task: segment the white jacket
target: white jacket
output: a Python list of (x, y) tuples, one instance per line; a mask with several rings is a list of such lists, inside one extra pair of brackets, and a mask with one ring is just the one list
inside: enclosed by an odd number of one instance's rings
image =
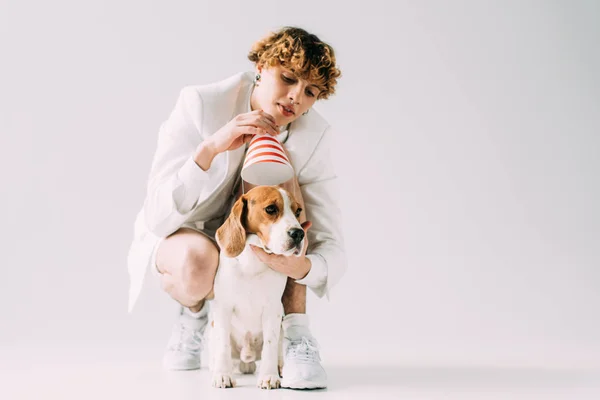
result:
[[(253, 85), (254, 72), (241, 72), (217, 83), (183, 87), (171, 115), (160, 127), (157, 146), (148, 180), (146, 199), (134, 223), (134, 237), (128, 255), (128, 267), (130, 279), (129, 308), (130, 313), (141, 291), (153, 250), (160, 238), (166, 237), (185, 225), (200, 229), (213, 236), (230, 211), (245, 152), (245, 147), (219, 154), (214, 159), (208, 171), (203, 171), (191, 158), (198, 145), (237, 115), (250, 111), (250, 96)], [(329, 291), (341, 278), (347, 267), (338, 197), (339, 193), (338, 181), (329, 151), (332, 144), (332, 130), (324, 118), (313, 107), (307, 115), (301, 116), (290, 125), (289, 137), (285, 145), (298, 178), (304, 201), (307, 220), (313, 221), (308, 233), (309, 244), (307, 255), (313, 265), (309, 274), (298, 282), (307, 285), (318, 297), (329, 296)]]

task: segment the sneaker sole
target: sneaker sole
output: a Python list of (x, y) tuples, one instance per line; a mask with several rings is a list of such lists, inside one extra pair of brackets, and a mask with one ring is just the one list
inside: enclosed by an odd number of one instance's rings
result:
[(283, 378), (281, 382), (281, 387), (285, 388), (296, 389), (323, 389), (327, 387), (326, 382), (315, 382), (311, 381), (301, 380), (291, 382), (285, 381)]

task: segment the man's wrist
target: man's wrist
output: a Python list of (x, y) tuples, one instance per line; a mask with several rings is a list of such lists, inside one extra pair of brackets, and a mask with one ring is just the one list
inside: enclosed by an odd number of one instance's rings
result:
[(302, 270), (306, 271), (299, 277), (294, 279), (298, 280), (302, 280), (303, 279), (309, 274), (312, 267), (312, 263), (310, 259), (305, 256), (304, 257), (304, 264), (305, 268)]
[(207, 141), (203, 141), (198, 147), (194, 156), (194, 160), (196, 163), (202, 170), (207, 171), (210, 167), (215, 156), (216, 156), (215, 151), (211, 143)]

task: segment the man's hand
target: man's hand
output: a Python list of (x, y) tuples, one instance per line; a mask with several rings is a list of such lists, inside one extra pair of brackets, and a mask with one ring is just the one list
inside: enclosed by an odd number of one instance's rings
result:
[(250, 245), (252, 249), (261, 262), (265, 263), (271, 268), (286, 275), (287, 276), (297, 280), (304, 278), (309, 272), (312, 266), (311, 262), (306, 256), (306, 252), (308, 245), (308, 240), (307, 231), (313, 223), (309, 221), (306, 221), (301, 225), (305, 233), (304, 246), (300, 256), (286, 256), (266, 253), (262, 248), (252, 245)]

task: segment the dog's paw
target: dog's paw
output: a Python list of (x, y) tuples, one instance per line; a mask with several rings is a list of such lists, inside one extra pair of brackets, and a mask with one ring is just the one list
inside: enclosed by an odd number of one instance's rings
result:
[(262, 389), (275, 389), (280, 388), (280, 380), (279, 376), (275, 375), (264, 375), (260, 377), (259, 377), (258, 381), (257, 386)]
[(236, 382), (235, 381), (230, 375), (226, 374), (224, 374), (214, 373), (212, 377), (212, 386), (216, 388), (226, 388), (235, 387)]
[(256, 370), (256, 362), (253, 361), (253, 362), (248, 363), (240, 362), (239, 367), (240, 372), (243, 374), (253, 374)]

